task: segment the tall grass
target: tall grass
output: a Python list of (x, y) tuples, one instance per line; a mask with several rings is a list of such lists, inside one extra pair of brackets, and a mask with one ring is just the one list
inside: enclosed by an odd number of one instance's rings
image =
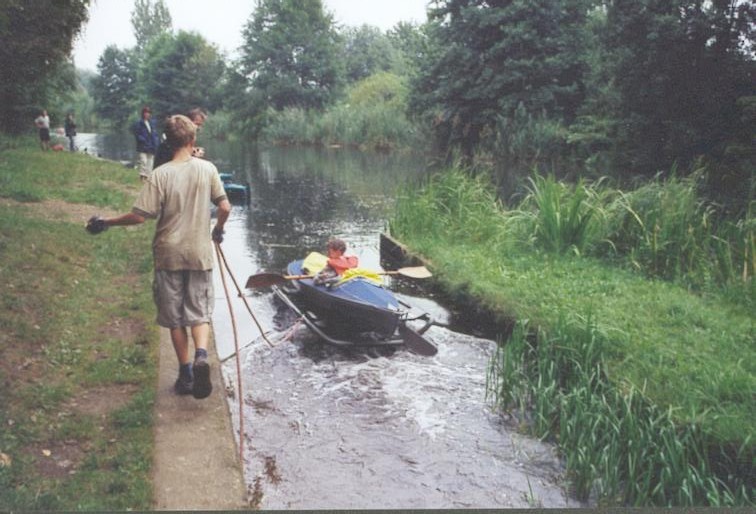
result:
[(751, 500), (746, 443), (730, 456), (730, 470), (742, 466), (741, 473), (718, 475), (712, 469), (722, 463), (710, 462), (716, 443), (695, 422), (681, 426), (676, 423), (671, 409), (663, 410), (654, 406), (636, 385), (626, 382), (619, 388), (609, 382), (603, 354), (607, 339), (590, 317), (562, 317), (549, 331), (541, 327), (531, 331), (527, 322), (520, 323), (506, 345), (499, 345), (490, 365), (487, 383), (489, 393), (499, 407), (516, 413), (537, 437), (555, 439), (565, 459), (572, 490), (580, 500), (593, 499), (600, 504), (644, 506), (727, 506), (748, 504)]
[(399, 227), (405, 232), (411, 232), (414, 238), (424, 238), (435, 239), (443, 237), (449, 237), (464, 244), (484, 244), (495, 250), (510, 239), (506, 233), (506, 220), (503, 208), (490, 186), (490, 182), (483, 176), (472, 178), (462, 171), (452, 168), (432, 176), (421, 189), (406, 189), (399, 197), (395, 216), (391, 222), (392, 226)]
[(509, 230), (537, 249), (556, 254), (566, 253), (587, 254), (622, 262), (648, 276), (681, 283), (693, 289), (731, 287), (742, 293), (748, 302), (754, 302), (752, 278), (755, 271), (756, 226), (752, 206), (744, 220), (725, 220), (715, 205), (704, 201), (698, 194), (699, 175), (684, 178), (655, 179), (631, 191), (622, 191), (611, 188), (601, 180), (590, 184), (582, 180), (572, 185), (556, 180), (553, 175), (545, 176), (536, 173), (528, 179), (527, 194), (506, 217), (510, 221)]
[(527, 195), (516, 208), (513, 225), (530, 233), (530, 239), (538, 246), (549, 252), (560, 254), (570, 251), (581, 254), (600, 237), (603, 217), (599, 184), (591, 185), (581, 179), (576, 185), (570, 185), (557, 181), (553, 175), (545, 176), (535, 174), (528, 179)]
[(753, 276), (753, 218), (736, 222), (721, 220), (714, 205), (708, 204), (698, 196), (697, 188), (700, 177), (695, 175), (685, 178), (655, 179), (630, 192), (621, 192), (607, 208), (609, 215), (609, 231), (607, 235), (619, 254), (625, 255), (633, 266), (651, 276), (671, 280), (680, 280), (689, 285), (699, 287), (706, 284), (726, 284), (741, 279), (747, 280)]

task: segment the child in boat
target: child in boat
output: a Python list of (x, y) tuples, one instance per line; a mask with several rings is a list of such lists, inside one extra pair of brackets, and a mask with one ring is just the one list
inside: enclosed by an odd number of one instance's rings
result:
[(345, 255), (346, 249), (346, 245), (344, 241), (336, 238), (331, 238), (328, 242), (326, 247), (328, 260), (326, 265), (321, 271), (317, 273), (314, 279), (314, 283), (319, 284), (333, 283), (337, 279), (348, 269), (356, 268), (358, 265), (358, 257), (351, 255)]

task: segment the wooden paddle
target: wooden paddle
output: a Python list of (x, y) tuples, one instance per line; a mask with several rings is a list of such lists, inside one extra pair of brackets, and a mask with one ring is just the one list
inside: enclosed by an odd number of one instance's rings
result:
[[(269, 272), (261, 272), (249, 277), (245, 287), (248, 288), (255, 288), (268, 287), (276, 285), (281, 285), (291, 280), (297, 280), (315, 278), (315, 274), (303, 275), (285, 275)], [(417, 279), (428, 278), (432, 276), (431, 272), (424, 266), (417, 267), (406, 267), (395, 270), (375, 272), (379, 275), (398, 275)]]

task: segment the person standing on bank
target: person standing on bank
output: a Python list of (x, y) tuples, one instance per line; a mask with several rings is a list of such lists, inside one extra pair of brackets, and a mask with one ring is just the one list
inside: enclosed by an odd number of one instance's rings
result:
[(140, 177), (144, 182), (148, 179), (152, 172), (155, 152), (156, 152), (159, 144), (159, 135), (153, 120), (151, 118), (151, 109), (146, 106), (142, 109), (140, 120), (134, 123), (132, 130), (136, 140), (138, 159), (138, 168)]
[[(159, 145), (155, 154), (154, 163), (154, 168), (156, 168), (172, 159), (174, 153), (174, 149), (167, 142), (164, 136), (160, 141)], [(207, 113), (202, 109), (198, 107), (190, 110), (186, 115), (195, 125), (197, 128), (198, 133), (207, 119)], [(195, 157), (204, 158), (205, 153), (204, 148), (195, 146), (192, 155)]]
[[(219, 244), (223, 241), (223, 228), (231, 209), (216, 167), (212, 163), (192, 156), (197, 128), (186, 116), (174, 115), (167, 120), (165, 130), (167, 140), (172, 147), (177, 149), (171, 161), (157, 168), (145, 182), (131, 212), (117, 217), (106, 219), (95, 216), (90, 219), (85, 229), (96, 235), (111, 226), (141, 224), (147, 219), (156, 219), (157, 223), (153, 242), (154, 272), (153, 293), (158, 312), (157, 323), (169, 330), (179, 364), (179, 373), (174, 387), (177, 394), (192, 394), (197, 400), (209, 396), (212, 390), (207, 353), (214, 300), (212, 269), (213, 265), (212, 240)], [(210, 234), (211, 202), (217, 206), (217, 221)], [(190, 330), (195, 349), (194, 360), (190, 359), (187, 326)]]
[(46, 110), (42, 110), (40, 115), (35, 119), (35, 125), (39, 130), (39, 137), (42, 150), (49, 150), (50, 134), (50, 120), (48, 114)]
[(76, 124), (74, 118), (73, 113), (69, 113), (66, 117), (64, 125), (65, 134), (69, 139), (69, 150), (74, 153), (75, 150), (75, 144), (76, 128)]

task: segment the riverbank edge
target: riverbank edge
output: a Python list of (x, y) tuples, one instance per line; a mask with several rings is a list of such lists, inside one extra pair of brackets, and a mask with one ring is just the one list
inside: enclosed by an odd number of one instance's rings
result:
[[(209, 354), (214, 392), (207, 400), (200, 401), (175, 395), (172, 388), (175, 377), (175, 356), (168, 332), (148, 324), (146, 333), (134, 332), (133, 327), (144, 327), (141, 320), (146, 302), (133, 298), (126, 318), (117, 318), (112, 325), (118, 328), (118, 336), (107, 327), (108, 337), (124, 338), (124, 352), (131, 356), (129, 344), (135, 342), (150, 355), (139, 367), (142, 373), (150, 378), (147, 384), (124, 383), (120, 375), (111, 377), (114, 386), (83, 383), (85, 376), (73, 374), (64, 366), (56, 365), (46, 372), (46, 382), (56, 382), (56, 373), (77, 377), (78, 388), (84, 388), (83, 399), (91, 399), (89, 389), (103, 396), (92, 402), (95, 406), (77, 408), (76, 397), (62, 404), (60, 409), (98, 410), (109, 424), (126, 399), (144, 395), (146, 412), (132, 412), (133, 424), (150, 432), (152, 441), (148, 451), (149, 467), (140, 465), (138, 470), (127, 469), (128, 477), (117, 478), (112, 491), (105, 493), (99, 489), (108, 478), (95, 478), (85, 486), (92, 494), (76, 497), (76, 505), (97, 509), (114, 510), (102, 505), (121, 505), (115, 510), (136, 508), (208, 510), (249, 508), (224, 383), (213, 340)], [(103, 267), (88, 243), (97, 247), (120, 251), (121, 239), (106, 241), (111, 233), (93, 238), (83, 232), (86, 218), (95, 214), (114, 215), (125, 208), (117, 194), (104, 197), (96, 204), (81, 202), (81, 188), (97, 188), (101, 179), (116, 191), (135, 198), (140, 186), (135, 171), (117, 161), (83, 153), (40, 153), (30, 138), (7, 140), (0, 151), (17, 153), (16, 157), (5, 163), (8, 173), (5, 181), (13, 180), (13, 187), (0, 193), (0, 204), (16, 208), (18, 216), (35, 224), (35, 232), (8, 238), (0, 232), (0, 240), (10, 252), (33, 255), (55, 243), (60, 236), (55, 233), (50, 241), (45, 231), (40, 231), (36, 220), (48, 218), (81, 227), (82, 242), (75, 251), (59, 255), (57, 265), (75, 278), (69, 269), (82, 270)], [(12, 471), (21, 461), (40, 457), (18, 455), (14, 448), (0, 444), (0, 483), (5, 483), (4, 472)], [(75, 352), (78, 360), (84, 358), (84, 351), (92, 351), (102, 363), (102, 328), (97, 336), (78, 338), (82, 348), (66, 347), (66, 352)], [(134, 280), (149, 284), (151, 268), (129, 277), (115, 275), (120, 286), (107, 303), (120, 303), (132, 289), (123, 285)], [(90, 472), (79, 472), (77, 460), (61, 461), (54, 451), (58, 444), (73, 448), (76, 443), (72, 437), (64, 442), (54, 443), (51, 459), (73, 469), (66, 478), (53, 480), (68, 489), (67, 483)], [(148, 481), (146, 497), (139, 497), (139, 503), (123, 503), (118, 485), (144, 480)], [(59, 505), (46, 498), (55, 494), (56, 489), (37, 491), (38, 503), (22, 503), (22, 509), (40, 509), (40, 505)], [(26, 424), (38, 424), (38, 419), (25, 420), (15, 416), (7, 421), (10, 426), (22, 428)], [(87, 457), (92, 461), (110, 460), (112, 450)], [(181, 399), (196, 403), (179, 413), (175, 409)], [(160, 470), (161, 460), (181, 464), (174, 469)], [(36, 349), (24, 365), (24, 369), (38, 361)], [(55, 348), (53, 338), (43, 347), (46, 354)], [(40, 475), (60, 473), (46, 465)], [(106, 268), (120, 268), (120, 260), (106, 263)], [(19, 386), (36, 383), (29, 376)], [(122, 443), (112, 438), (108, 444), (111, 448)], [(42, 311), (58, 311), (49, 304)], [(120, 229), (122, 235), (135, 232), (129, 229)], [(13, 341), (12, 336), (4, 334), (3, 341)], [(23, 483), (28, 484), (33, 477), (26, 475)], [(61, 180), (69, 171), (74, 178)], [(23, 269), (36, 267), (33, 260)], [(55, 177), (52, 189), (47, 177)], [(109, 500), (99, 499), (101, 493), (109, 496)], [(4, 396), (7, 402), (12, 391), (8, 390)], [(24, 348), (27, 342), (19, 342), (18, 349)], [(28, 150), (27, 163), (21, 161)], [(128, 364), (121, 364), (121, 370), (127, 369)], [(79, 175), (86, 176), (86, 186)], [(151, 390), (147, 397), (141, 392)], [(44, 466), (38, 462), (36, 470)], [(141, 353), (133, 358), (142, 359)], [(68, 415), (66, 410), (58, 415)]]
[[(433, 292), (447, 301), (451, 310), (468, 314), (474, 319), (474, 323), (482, 325), (485, 336), (496, 339), (502, 349), (509, 341), (518, 322), (515, 317), (505, 312), (493, 310), (487, 307), (485, 298), (465, 290), (453, 291), (445, 280), (437, 278), (430, 287)], [(753, 441), (747, 436), (741, 447), (710, 439), (703, 445), (711, 466), (719, 468), (714, 474), (719, 480), (723, 480), (733, 473), (746, 478), (745, 484), (749, 484), (747, 476), (753, 477), (748, 464), (753, 462)], [(381, 260), (393, 266), (412, 265), (426, 265), (433, 271), (434, 264), (432, 259), (414, 250), (411, 245), (400, 241), (387, 232), (380, 235)], [(697, 433), (697, 425), (675, 422), (675, 432), (679, 432), (693, 434)], [(567, 458), (569, 453), (560, 442), (560, 433), (551, 433), (546, 436), (558, 443), (563, 458)], [(538, 326), (534, 331), (526, 336), (534, 341), (538, 336)], [(650, 401), (649, 406), (652, 410), (658, 408)], [(746, 505), (751, 505), (752, 500), (746, 500)], [(523, 431), (529, 431), (528, 427), (523, 425)], [(720, 460), (729, 462), (729, 467)], [(539, 377), (528, 377), (537, 381)], [(530, 413), (522, 413), (527, 418)], [(616, 383), (611, 387), (618, 387)], [(526, 408), (530, 410), (532, 406)]]
[(176, 360), (168, 329), (161, 328), (157, 387), (154, 411), (154, 431), (155, 436), (152, 478), (154, 486), (153, 495), (153, 510), (235, 510), (249, 507), (238, 448), (234, 436), (228, 403), (225, 398), (226, 390), (213, 336), (211, 340), (208, 355), (211, 368), (212, 394), (204, 400), (196, 400), (190, 396), (179, 396), (174, 393), (173, 387), (176, 376)]

